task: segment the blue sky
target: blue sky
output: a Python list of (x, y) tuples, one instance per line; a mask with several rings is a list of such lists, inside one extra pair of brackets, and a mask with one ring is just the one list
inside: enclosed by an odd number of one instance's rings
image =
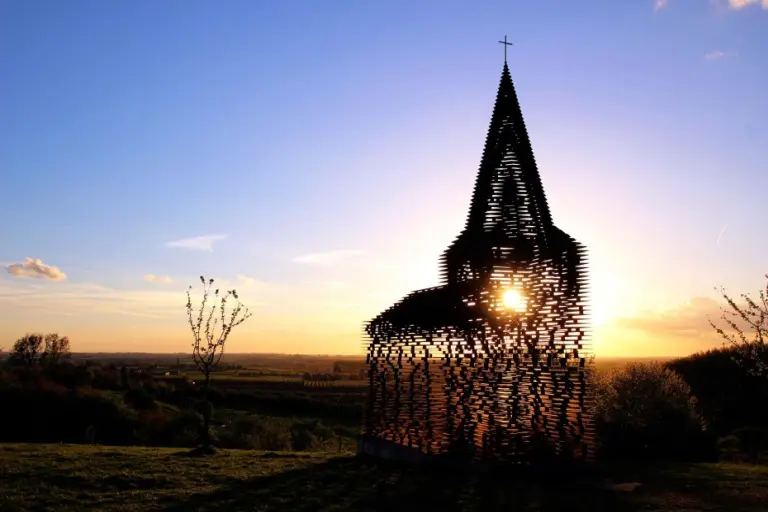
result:
[[(338, 353), (360, 350), (360, 323), (413, 289), (438, 283), (437, 257), (463, 226), (503, 60), (500, 38), (510, 38), (509, 61), (556, 224), (588, 245), (593, 266), (598, 354), (675, 354), (715, 345), (705, 315), (717, 311), (713, 286), (724, 285), (734, 293), (758, 291), (768, 270), (768, 237), (760, 233), (768, 181), (768, 3), (691, 0), (506, 2), (208, 1), (15, 1), (0, 2), (0, 165), (2, 180), (0, 263), (30, 270), (0, 275), (0, 347), (29, 330), (59, 330), (83, 350), (185, 350), (184, 289), (202, 273), (237, 287), (255, 315), (232, 340), (233, 350)], [(67, 279), (49, 279), (39, 266), (18, 267), (27, 257), (58, 268)]]

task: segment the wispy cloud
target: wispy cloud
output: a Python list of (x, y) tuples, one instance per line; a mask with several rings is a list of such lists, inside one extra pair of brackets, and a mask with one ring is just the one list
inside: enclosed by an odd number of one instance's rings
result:
[(365, 252), (361, 250), (335, 250), (337, 251), (332, 251), (306, 254), (293, 259), (294, 262), (302, 264), (321, 266), (330, 266), (338, 263), (344, 260), (361, 255)]
[(148, 282), (162, 284), (169, 284), (175, 282), (170, 276), (166, 275), (145, 274), (143, 277), (144, 280)]
[(726, 231), (728, 227), (728, 224), (725, 224), (722, 228), (717, 238), (716, 245), (719, 246), (721, 241), (722, 237)]
[(721, 51), (717, 49), (716, 51), (712, 51), (705, 54), (704, 57), (705, 60), (718, 60), (723, 59), (734, 56), (734, 54), (730, 52)]
[(654, 0), (654, 11), (659, 11), (665, 8), (668, 4), (668, 0)]
[(189, 238), (172, 241), (166, 243), (166, 246), (172, 248), (182, 248), (194, 250), (211, 251), (213, 250), (213, 243), (227, 238), (227, 234), (218, 234), (214, 235), (208, 235)]
[[(186, 302), (185, 287), (179, 283), (171, 283), (159, 289), (147, 290), (127, 290), (114, 288), (92, 283), (74, 283), (70, 281), (55, 284), (42, 282), (33, 284), (8, 281), (0, 282), (0, 311), (39, 312), (46, 315), (77, 315), (85, 318), (103, 315), (113, 315), (170, 320), (174, 324), (183, 319), (179, 325), (183, 327), (184, 307)], [(258, 308), (264, 304), (262, 297), (255, 297), (253, 293), (242, 293), (240, 299), (244, 305), (252, 309)], [(267, 292), (260, 292), (262, 296)]]
[(748, 7), (752, 5), (758, 5), (763, 7), (761, 8), (768, 10), (768, 0), (728, 0), (729, 7), (733, 9), (738, 10)]
[(44, 279), (58, 281), (66, 279), (66, 274), (57, 267), (44, 264), (41, 259), (26, 257), (24, 263), (16, 263), (7, 265), (6, 269), (8, 273), (14, 276), (24, 278), (31, 278)]
[[(633, 317), (615, 319), (616, 325), (626, 328), (641, 331), (651, 339), (671, 339), (694, 338), (705, 340), (720, 339), (710, 324), (710, 321), (727, 329), (721, 320), (723, 309), (728, 307), (724, 302), (705, 297), (694, 297), (687, 302), (670, 309), (659, 311), (649, 311), (641, 312)], [(736, 318), (735, 322), (743, 328), (748, 329), (749, 325)], [(739, 306), (745, 306), (742, 300)]]
[(52, 287), (42, 284), (26, 286), (10, 282), (0, 284), (0, 307), (6, 310), (37, 311), (50, 315), (75, 315), (79, 314), (92, 315), (114, 314), (150, 318), (164, 318), (182, 312), (184, 301), (183, 291), (131, 291), (119, 290), (95, 284), (83, 283), (64, 283), (59, 286)]
[(695, 297), (688, 302), (673, 309), (655, 312), (647, 311), (633, 317), (616, 319), (616, 323), (622, 327), (644, 331), (648, 335), (657, 337), (663, 335), (689, 336), (693, 335), (712, 334), (713, 330), (706, 319), (716, 317), (720, 311), (720, 304), (713, 299), (702, 297)]

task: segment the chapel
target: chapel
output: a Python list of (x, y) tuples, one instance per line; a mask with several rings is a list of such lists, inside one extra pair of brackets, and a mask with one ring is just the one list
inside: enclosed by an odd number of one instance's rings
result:
[(528, 462), (545, 454), (586, 461), (592, 454), (593, 429), (590, 419), (590, 372), (587, 260), (585, 247), (556, 226), (551, 215), (511, 75), (505, 59), (465, 226), (440, 257), (441, 285), (412, 292), (365, 324), (365, 346), (369, 368), (369, 386), (360, 452), (383, 457), (419, 460), (429, 456), (454, 455), (472, 461)]

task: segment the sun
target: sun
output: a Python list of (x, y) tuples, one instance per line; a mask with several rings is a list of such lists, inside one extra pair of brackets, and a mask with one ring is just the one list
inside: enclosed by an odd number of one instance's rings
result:
[(525, 311), (526, 307), (526, 302), (525, 298), (521, 292), (515, 289), (508, 289), (504, 291), (502, 298), (503, 304), (505, 308), (510, 309), (517, 312), (521, 312)]

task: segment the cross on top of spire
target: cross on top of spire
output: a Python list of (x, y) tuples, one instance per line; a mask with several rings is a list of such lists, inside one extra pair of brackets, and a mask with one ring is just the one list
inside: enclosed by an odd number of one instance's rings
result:
[(503, 41), (497, 41), (500, 43), (504, 45), (504, 59), (505, 65), (507, 62), (507, 47), (513, 45), (513, 43), (507, 41), (507, 37), (506, 34)]

